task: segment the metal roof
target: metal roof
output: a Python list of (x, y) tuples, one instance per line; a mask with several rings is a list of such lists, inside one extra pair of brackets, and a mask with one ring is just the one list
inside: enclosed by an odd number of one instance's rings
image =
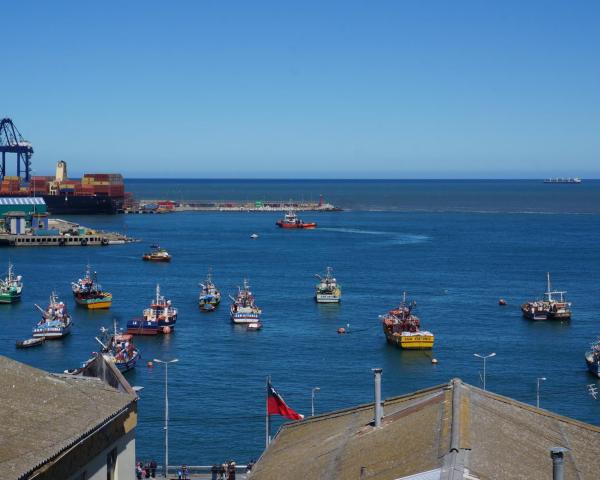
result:
[(0, 205), (46, 205), (45, 200), (41, 197), (0, 197)]
[(373, 405), (369, 404), (284, 425), (274, 440), (253, 469), (251, 480), (285, 479), (290, 480), (349, 478), (365, 480), (395, 480), (404, 478), (454, 480), (479, 479), (546, 480), (552, 476), (552, 464), (549, 449), (557, 445), (568, 448), (565, 458), (565, 478), (582, 479), (598, 478), (600, 467), (600, 428), (549, 412), (463, 383), (456, 379), (448, 383), (411, 394), (386, 400), (381, 427), (373, 427)]
[(0, 355), (0, 469), (3, 478), (19, 479), (50, 460), (89, 434), (96, 428), (127, 409), (130, 404), (136, 400), (135, 394), (124, 393), (108, 385), (98, 378), (51, 374)]

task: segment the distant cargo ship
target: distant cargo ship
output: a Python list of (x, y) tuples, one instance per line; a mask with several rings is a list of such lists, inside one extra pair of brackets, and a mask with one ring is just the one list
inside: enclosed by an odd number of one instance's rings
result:
[(55, 176), (32, 176), (29, 185), (22, 185), (20, 176), (5, 176), (0, 185), (0, 197), (29, 196), (42, 197), (46, 203), (48, 211), (52, 214), (115, 214), (123, 211), (126, 194), (124, 188), (124, 182), (121, 174), (86, 174), (79, 180), (69, 179), (67, 175), (67, 163), (61, 160), (57, 164)]
[(548, 178), (544, 180), (544, 183), (561, 184), (578, 184), (582, 183), (582, 182), (581, 178), (577, 177), (570, 178), (561, 178), (558, 177), (554, 178)]

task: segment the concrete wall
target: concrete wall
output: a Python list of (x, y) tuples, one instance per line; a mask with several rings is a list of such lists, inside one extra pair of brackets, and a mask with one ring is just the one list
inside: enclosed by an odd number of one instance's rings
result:
[(85, 466), (69, 477), (69, 480), (107, 480), (107, 456), (112, 449), (116, 448), (117, 452), (117, 456), (115, 472), (115, 480), (135, 480), (135, 463), (136, 459), (135, 450), (135, 429), (133, 429), (103, 450), (102, 452), (88, 462)]

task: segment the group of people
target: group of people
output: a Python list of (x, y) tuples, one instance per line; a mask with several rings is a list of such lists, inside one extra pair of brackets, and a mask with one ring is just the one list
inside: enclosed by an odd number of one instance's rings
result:
[(139, 461), (136, 463), (136, 467), (135, 471), (137, 480), (152, 478), (152, 479), (156, 478), (157, 463), (154, 459), (149, 462), (144, 463)]
[(211, 480), (236, 480), (236, 463), (233, 461), (229, 461), (224, 463), (219, 466), (214, 464), (211, 469)]

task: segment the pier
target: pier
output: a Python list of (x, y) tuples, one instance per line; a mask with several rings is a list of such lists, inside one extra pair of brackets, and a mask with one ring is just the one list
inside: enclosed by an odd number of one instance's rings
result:
[(187, 200), (183, 201), (163, 200), (139, 200), (124, 209), (124, 213), (138, 213), (142, 214), (183, 212), (196, 211), (239, 212), (282, 212), (291, 210), (298, 211), (321, 211), (326, 212), (341, 211), (342, 209), (322, 200), (322, 196), (318, 202), (311, 202), (290, 200), (286, 201), (265, 201), (261, 200), (257, 201), (221, 200)]

